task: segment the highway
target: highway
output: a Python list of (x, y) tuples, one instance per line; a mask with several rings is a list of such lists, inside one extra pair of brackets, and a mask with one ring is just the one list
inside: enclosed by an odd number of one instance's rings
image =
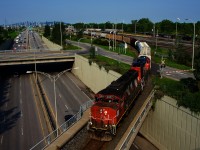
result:
[[(90, 100), (90, 98), (84, 94), (81, 90), (77, 85), (77, 83), (75, 83), (76, 80), (72, 73), (68, 72), (66, 73), (65, 73), (61, 76), (58, 79), (55, 83), (56, 89), (57, 110), (58, 122), (58, 124), (59, 126), (65, 122), (65, 116), (70, 116), (75, 114), (80, 110), (80, 106), (84, 103)], [(46, 94), (48, 103), (50, 103), (51, 107), (51, 111), (53, 112), (54, 116), (54, 121), (56, 116), (55, 113), (55, 98), (54, 94), (53, 83), (50, 79), (43, 75), (39, 75), (42, 86)], [(55, 73), (51, 75), (55, 75), (58, 73)]]
[(10, 150), (11, 149), (29, 149), (35, 144), (42, 139), (43, 139), (45, 133), (43, 133), (42, 128), (40, 121), (40, 119), (37, 113), (37, 108), (35, 103), (36, 99), (35, 98), (30, 80), (30, 77), (27, 75), (22, 75), (19, 77), (2, 78), (0, 82), (1, 88), (1, 105), (0, 109), (1, 123), (0, 146), (0, 149)]

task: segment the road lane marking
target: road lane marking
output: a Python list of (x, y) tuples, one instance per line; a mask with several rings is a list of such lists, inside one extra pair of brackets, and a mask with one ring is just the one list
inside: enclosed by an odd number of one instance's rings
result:
[(23, 113), (21, 109), (21, 117), (23, 117)]
[(3, 142), (3, 135), (1, 138), (1, 145)]
[(22, 136), (23, 134), (23, 128), (22, 126), (21, 130)]
[(86, 97), (91, 101), (92, 101), (88, 95), (84, 92), (83, 92), (79, 86), (72, 80), (74, 79), (71, 79), (69, 75), (66, 73), (65, 73), (67, 76), (74, 84)]
[(65, 106), (67, 109), (68, 111), (68, 108), (66, 104)]
[(167, 73), (166, 75), (172, 75), (168, 73)]
[(44, 129), (42, 122), (42, 121), (39, 111), (39, 106), (37, 105), (39, 105), (37, 100), (36, 99), (36, 91), (34, 90), (33, 83), (31, 77), (31, 75), (29, 79), (30, 81), (31, 79), (30, 83), (31, 81), (31, 85), (34, 97), (34, 100), (36, 104), (37, 113), (39, 117), (40, 127), (41, 125), (43, 137), (45, 136)]

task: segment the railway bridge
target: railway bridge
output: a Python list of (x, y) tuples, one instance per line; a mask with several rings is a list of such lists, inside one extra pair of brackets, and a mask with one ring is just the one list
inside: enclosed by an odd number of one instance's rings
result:
[[(199, 138), (200, 132), (198, 126), (200, 122), (200, 118), (188, 113), (188, 111), (178, 108), (170, 102), (170, 104), (164, 105), (164, 107), (162, 103), (162, 108), (157, 108), (157, 112), (156, 114), (150, 109), (152, 105), (152, 98), (154, 94), (153, 87), (150, 83), (143, 93), (146, 93), (139, 96), (138, 99), (132, 109), (129, 115), (131, 121), (124, 120), (122, 124), (119, 128), (116, 140), (115, 139), (105, 146), (112, 149), (129, 149), (133, 143), (134, 139), (146, 118), (147, 117), (148, 123), (142, 128), (142, 132), (147, 135), (145, 136), (150, 138), (152, 137), (156, 139), (157, 137), (157, 141), (150, 140), (159, 148), (163, 149), (167, 149), (172, 146), (169, 141), (174, 140), (175, 145), (176, 149), (184, 149), (184, 145), (190, 149), (193, 148), (200, 148)], [(74, 67), (79, 67), (79, 70), (71, 70), (75, 75), (92, 90), (95, 92), (99, 91), (103, 87), (119, 77), (120, 75), (112, 71), (107, 72), (103, 69), (99, 69), (99, 67), (95, 64), (89, 65), (88, 60), (82, 57), (77, 55), (75, 59)], [(47, 141), (52, 144), (49, 144), (44, 148), (52, 150), (54, 149), (61, 148), (68, 149), (68, 145), (66, 145), (71, 138), (87, 124), (89, 117), (89, 110), (87, 109), (92, 104), (87, 104), (81, 107), (80, 112), (76, 118), (77, 122), (70, 128), (66, 132), (66, 125), (63, 124), (63, 126), (59, 128), (62, 132), (58, 138), (51, 138), (47, 137)], [(176, 117), (178, 120), (174, 122), (170, 121), (172, 118), (173, 121)], [(156, 127), (153, 126), (152, 122), (156, 122)], [(98, 78), (105, 79), (100, 81), (99, 82)], [(185, 138), (189, 140), (191, 142), (186, 142)], [(149, 130), (154, 133), (149, 134)], [(174, 138), (169, 138), (172, 134)], [(185, 119), (187, 120), (182, 120), (183, 115)], [(170, 130), (175, 130), (175, 133), (174, 133)], [(159, 142), (159, 138), (164, 140), (160, 141)], [(158, 116), (154, 119), (153, 116)], [(164, 113), (165, 117), (161, 115)], [(171, 114), (171, 119), (170, 118), (169, 114)], [(150, 120), (148, 114), (150, 114)], [(109, 147), (110, 144), (113, 147)], [(157, 128), (157, 130), (152, 128)], [(183, 135), (183, 138), (180, 136)]]

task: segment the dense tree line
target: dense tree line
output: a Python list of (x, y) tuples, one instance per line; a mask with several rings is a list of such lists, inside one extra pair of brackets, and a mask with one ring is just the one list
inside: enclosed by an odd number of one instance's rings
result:
[(17, 28), (13, 28), (7, 27), (9, 28), (5, 28), (1, 26), (0, 27), (0, 44), (1, 44), (7, 40), (10, 39), (12, 40), (20, 33), (18, 32), (22, 30), (22, 28), (16, 29)]
[(61, 45), (61, 41), (62, 39), (62, 44), (66, 44), (64, 43), (66, 36), (64, 33), (65, 33), (65, 26), (63, 22), (61, 23), (55, 22), (53, 27), (52, 25), (52, 29), (49, 25), (46, 25), (44, 29), (44, 34), (42, 35), (48, 38), (52, 41), (60, 45)]
[(6, 30), (8, 29), (4, 29), (4, 27), (0, 26), (0, 44), (4, 42), (6, 40), (12, 37), (9, 36), (9, 33), (10, 29)]
[[(139, 20), (131, 20), (131, 23), (127, 24), (127, 23), (120, 22), (122, 23), (113, 23), (109, 21), (104, 23), (77, 23), (72, 25), (76, 27), (75, 28), (79, 30), (82, 29), (90, 28), (103, 29), (101, 30), (108, 29), (117, 28), (118, 30), (122, 30), (122, 28), (124, 32), (133, 33), (152, 34), (157, 32), (158, 30), (158, 34), (165, 35), (169, 35), (173, 37), (175, 37), (176, 33), (176, 31), (179, 36), (188, 36), (188, 37), (190, 40), (193, 35), (194, 23), (189, 21), (184, 20), (183, 22), (176, 20), (178, 21), (173, 22), (167, 19), (163, 20), (160, 22), (153, 22), (149, 19), (147, 18), (143, 18)], [(195, 23), (196, 32), (196, 36), (200, 34), (200, 21), (199, 21)]]

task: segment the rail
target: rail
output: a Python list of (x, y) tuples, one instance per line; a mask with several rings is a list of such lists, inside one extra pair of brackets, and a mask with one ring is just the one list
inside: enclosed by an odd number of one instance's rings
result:
[[(74, 124), (79, 120), (80, 120), (82, 116), (84, 111), (85, 111), (92, 106), (93, 102), (94, 101), (87, 101), (87, 102), (81, 105), (80, 108), (79, 112), (73, 116), (68, 120), (61, 125), (61, 126), (56, 129), (51, 133), (48, 135), (43, 139), (31, 148), (29, 149), (32, 150), (39, 150), (44, 149), (59, 137), (65, 132)], [(56, 136), (57, 134), (57, 130), (58, 132), (58, 136)]]
[[(139, 130), (142, 124), (152, 105), (152, 98), (154, 95), (155, 90), (152, 90), (149, 96), (144, 104), (142, 108), (144, 109), (140, 111), (139, 110), (139, 114), (137, 119), (133, 125), (131, 129), (122, 143), (122, 145), (121, 143), (119, 147), (118, 145), (115, 149), (123, 150), (131, 148), (129, 146), (132, 144), (132, 139), (133, 141), (132, 137), (137, 135), (137, 133)], [(131, 144), (130, 143), (131, 141)]]

